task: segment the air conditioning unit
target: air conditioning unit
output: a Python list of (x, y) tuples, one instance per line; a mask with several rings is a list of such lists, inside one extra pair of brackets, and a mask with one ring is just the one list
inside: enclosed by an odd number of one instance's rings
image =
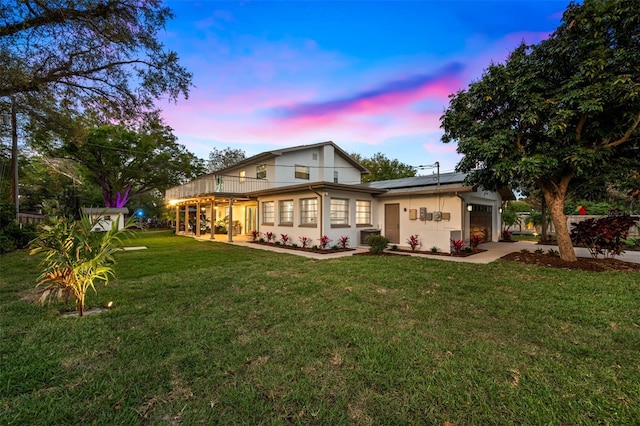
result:
[(433, 220), (436, 221), (441, 221), (442, 219), (442, 212), (436, 211), (437, 212), (433, 212)]

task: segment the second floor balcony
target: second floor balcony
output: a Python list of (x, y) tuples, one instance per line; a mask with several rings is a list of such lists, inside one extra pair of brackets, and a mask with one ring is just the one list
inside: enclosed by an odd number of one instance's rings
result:
[(266, 179), (259, 179), (246, 177), (225, 175), (206, 175), (185, 184), (167, 189), (165, 195), (165, 201), (182, 200), (207, 196), (211, 196), (230, 197), (228, 196), (243, 197), (247, 193), (268, 188), (269, 184)]

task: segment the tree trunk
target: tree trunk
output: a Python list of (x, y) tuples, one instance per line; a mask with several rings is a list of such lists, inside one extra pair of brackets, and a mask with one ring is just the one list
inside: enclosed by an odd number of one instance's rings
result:
[(564, 191), (555, 192), (551, 190), (542, 188), (542, 191), (548, 206), (550, 210), (552, 221), (555, 227), (556, 235), (561, 260), (574, 262), (577, 261), (570, 235), (566, 217), (564, 213)]

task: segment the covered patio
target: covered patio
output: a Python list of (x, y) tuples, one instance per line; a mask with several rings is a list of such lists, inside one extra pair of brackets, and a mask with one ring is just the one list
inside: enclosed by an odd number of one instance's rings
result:
[(246, 240), (258, 227), (258, 207), (257, 200), (245, 194), (265, 188), (267, 184), (266, 180), (239, 176), (230, 176), (209, 174), (186, 184), (168, 189), (165, 194), (165, 199), (170, 206), (175, 209), (175, 219), (172, 224), (176, 234), (190, 235), (231, 242), (235, 239)]

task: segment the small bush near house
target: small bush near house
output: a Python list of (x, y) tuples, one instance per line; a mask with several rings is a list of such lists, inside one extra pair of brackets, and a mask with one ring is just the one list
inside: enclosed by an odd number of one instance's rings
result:
[(320, 248), (322, 249), (326, 249), (330, 241), (331, 241), (328, 236), (324, 235), (319, 239), (320, 243)]
[(506, 229), (502, 231), (501, 237), (502, 241), (511, 241), (511, 236), (512, 238), (513, 231), (507, 230)]
[(476, 249), (483, 241), (483, 236), (481, 235), (472, 235), (470, 239), (470, 244), (472, 249)]
[(548, 252), (549, 255), (553, 257), (560, 257), (559, 251), (558, 251), (554, 249), (549, 249)]
[(412, 251), (415, 251), (418, 246), (420, 245), (419, 238), (417, 234), (414, 234), (409, 237), (407, 241), (410, 246)]
[(542, 254), (544, 253), (544, 249), (540, 248), (539, 248), (535, 250), (534, 249), (534, 253), (538, 254)]
[(438, 246), (434, 246), (430, 249), (432, 253), (436, 253), (440, 252), (440, 248), (436, 247)]
[(455, 254), (460, 254), (462, 250), (464, 247), (464, 240), (455, 240), (453, 239), (449, 241), (451, 241), (451, 245)]
[(597, 258), (601, 254), (607, 257), (614, 255), (618, 255), (624, 252), (623, 248), (624, 242), (628, 235), (630, 229), (634, 223), (634, 219), (629, 215), (619, 210), (611, 210), (608, 216), (596, 219), (594, 218), (587, 219), (578, 223), (572, 223), (571, 237), (574, 244), (583, 246), (587, 248), (593, 258)]
[(256, 230), (253, 230), (251, 233), (252, 241), (256, 241), (258, 240), (260, 236), (260, 232)]
[(369, 235), (365, 241), (370, 246), (369, 251), (374, 254), (382, 254), (389, 244), (389, 240), (385, 237), (380, 235)]
[(282, 245), (285, 245), (285, 247), (290, 240), (290, 236), (289, 238), (288, 234), (281, 234), (281, 239)]
[(302, 248), (306, 248), (311, 241), (311, 240), (309, 237), (303, 236), (298, 238), (302, 246)]
[(271, 241), (275, 240), (275, 234), (274, 236), (273, 232), (266, 232), (265, 234), (267, 242), (271, 242)]
[(339, 240), (339, 245), (342, 249), (346, 249), (348, 246), (349, 241), (349, 237), (347, 236), (341, 236)]

